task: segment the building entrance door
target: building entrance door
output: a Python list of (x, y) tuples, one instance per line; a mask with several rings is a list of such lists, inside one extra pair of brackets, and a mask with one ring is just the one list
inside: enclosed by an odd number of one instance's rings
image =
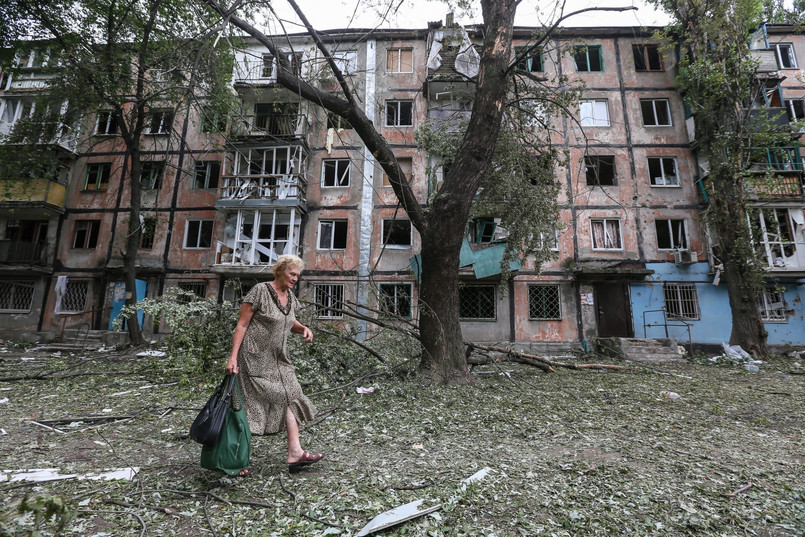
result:
[(619, 282), (602, 282), (594, 284), (597, 328), (597, 337), (633, 337), (633, 328), (631, 320), (631, 311), (629, 297), (629, 287), (627, 283)]

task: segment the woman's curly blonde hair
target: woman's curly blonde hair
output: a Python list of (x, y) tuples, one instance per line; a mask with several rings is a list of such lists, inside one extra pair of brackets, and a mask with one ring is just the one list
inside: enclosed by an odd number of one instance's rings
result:
[(276, 262), (273, 266), (272, 271), (275, 277), (280, 273), (286, 271), (290, 266), (297, 267), (301, 271), (304, 266), (303, 260), (298, 256), (290, 254), (285, 254), (280, 256), (279, 256)]

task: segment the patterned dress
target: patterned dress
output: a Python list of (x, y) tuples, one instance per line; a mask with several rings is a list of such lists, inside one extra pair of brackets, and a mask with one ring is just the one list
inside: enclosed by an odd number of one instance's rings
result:
[(295, 313), (300, 305), (294, 294), (287, 290), (286, 306), (282, 307), (273, 286), (266, 282), (255, 285), (242, 301), (252, 304), (254, 313), (238, 353), (239, 381), (246, 404), (247, 416), (252, 434), (273, 434), (285, 429), (285, 408), (290, 407), (298, 422), (309, 421), (315, 416), (316, 408), (303, 393), (295, 375), (294, 367), (287, 358), (287, 338), (296, 319)]

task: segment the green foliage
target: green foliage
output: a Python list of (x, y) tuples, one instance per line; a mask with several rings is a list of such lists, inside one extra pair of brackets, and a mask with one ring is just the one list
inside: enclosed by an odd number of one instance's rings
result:
[[(123, 319), (135, 314), (138, 309), (154, 319), (154, 323), (171, 331), (165, 340), (168, 358), (176, 363), (186, 375), (192, 376), (212, 374), (213, 378), (220, 373), (216, 359), (229, 354), (232, 342), (232, 337), (239, 313), (238, 307), (227, 301), (219, 304), (212, 296), (202, 299), (190, 292), (178, 289), (158, 298), (146, 299), (133, 306), (125, 306), (115, 322), (115, 329), (121, 329)], [(164, 364), (160, 364), (160, 369), (165, 369)]]
[[(0, 510), (0, 537), (6, 537), (27, 535), (31, 537), (41, 537), (40, 529), (43, 523), (51, 522), (55, 525), (52, 531), (57, 535), (64, 529), (66, 524), (73, 519), (73, 515), (62, 498), (55, 496), (30, 496), (26, 495), (23, 499)], [(18, 515), (33, 515), (33, 528), (23, 530), (21, 527), (14, 530), (12, 525)]]

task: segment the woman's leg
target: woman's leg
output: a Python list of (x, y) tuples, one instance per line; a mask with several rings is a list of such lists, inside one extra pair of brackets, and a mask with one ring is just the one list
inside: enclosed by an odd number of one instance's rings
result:
[(288, 438), (288, 454), (287, 461), (289, 464), (297, 461), (302, 457), (304, 451), (301, 446), (299, 435), (299, 425), (294, 415), (289, 406), (286, 409), (286, 414), (285, 418), (286, 422), (286, 427)]

